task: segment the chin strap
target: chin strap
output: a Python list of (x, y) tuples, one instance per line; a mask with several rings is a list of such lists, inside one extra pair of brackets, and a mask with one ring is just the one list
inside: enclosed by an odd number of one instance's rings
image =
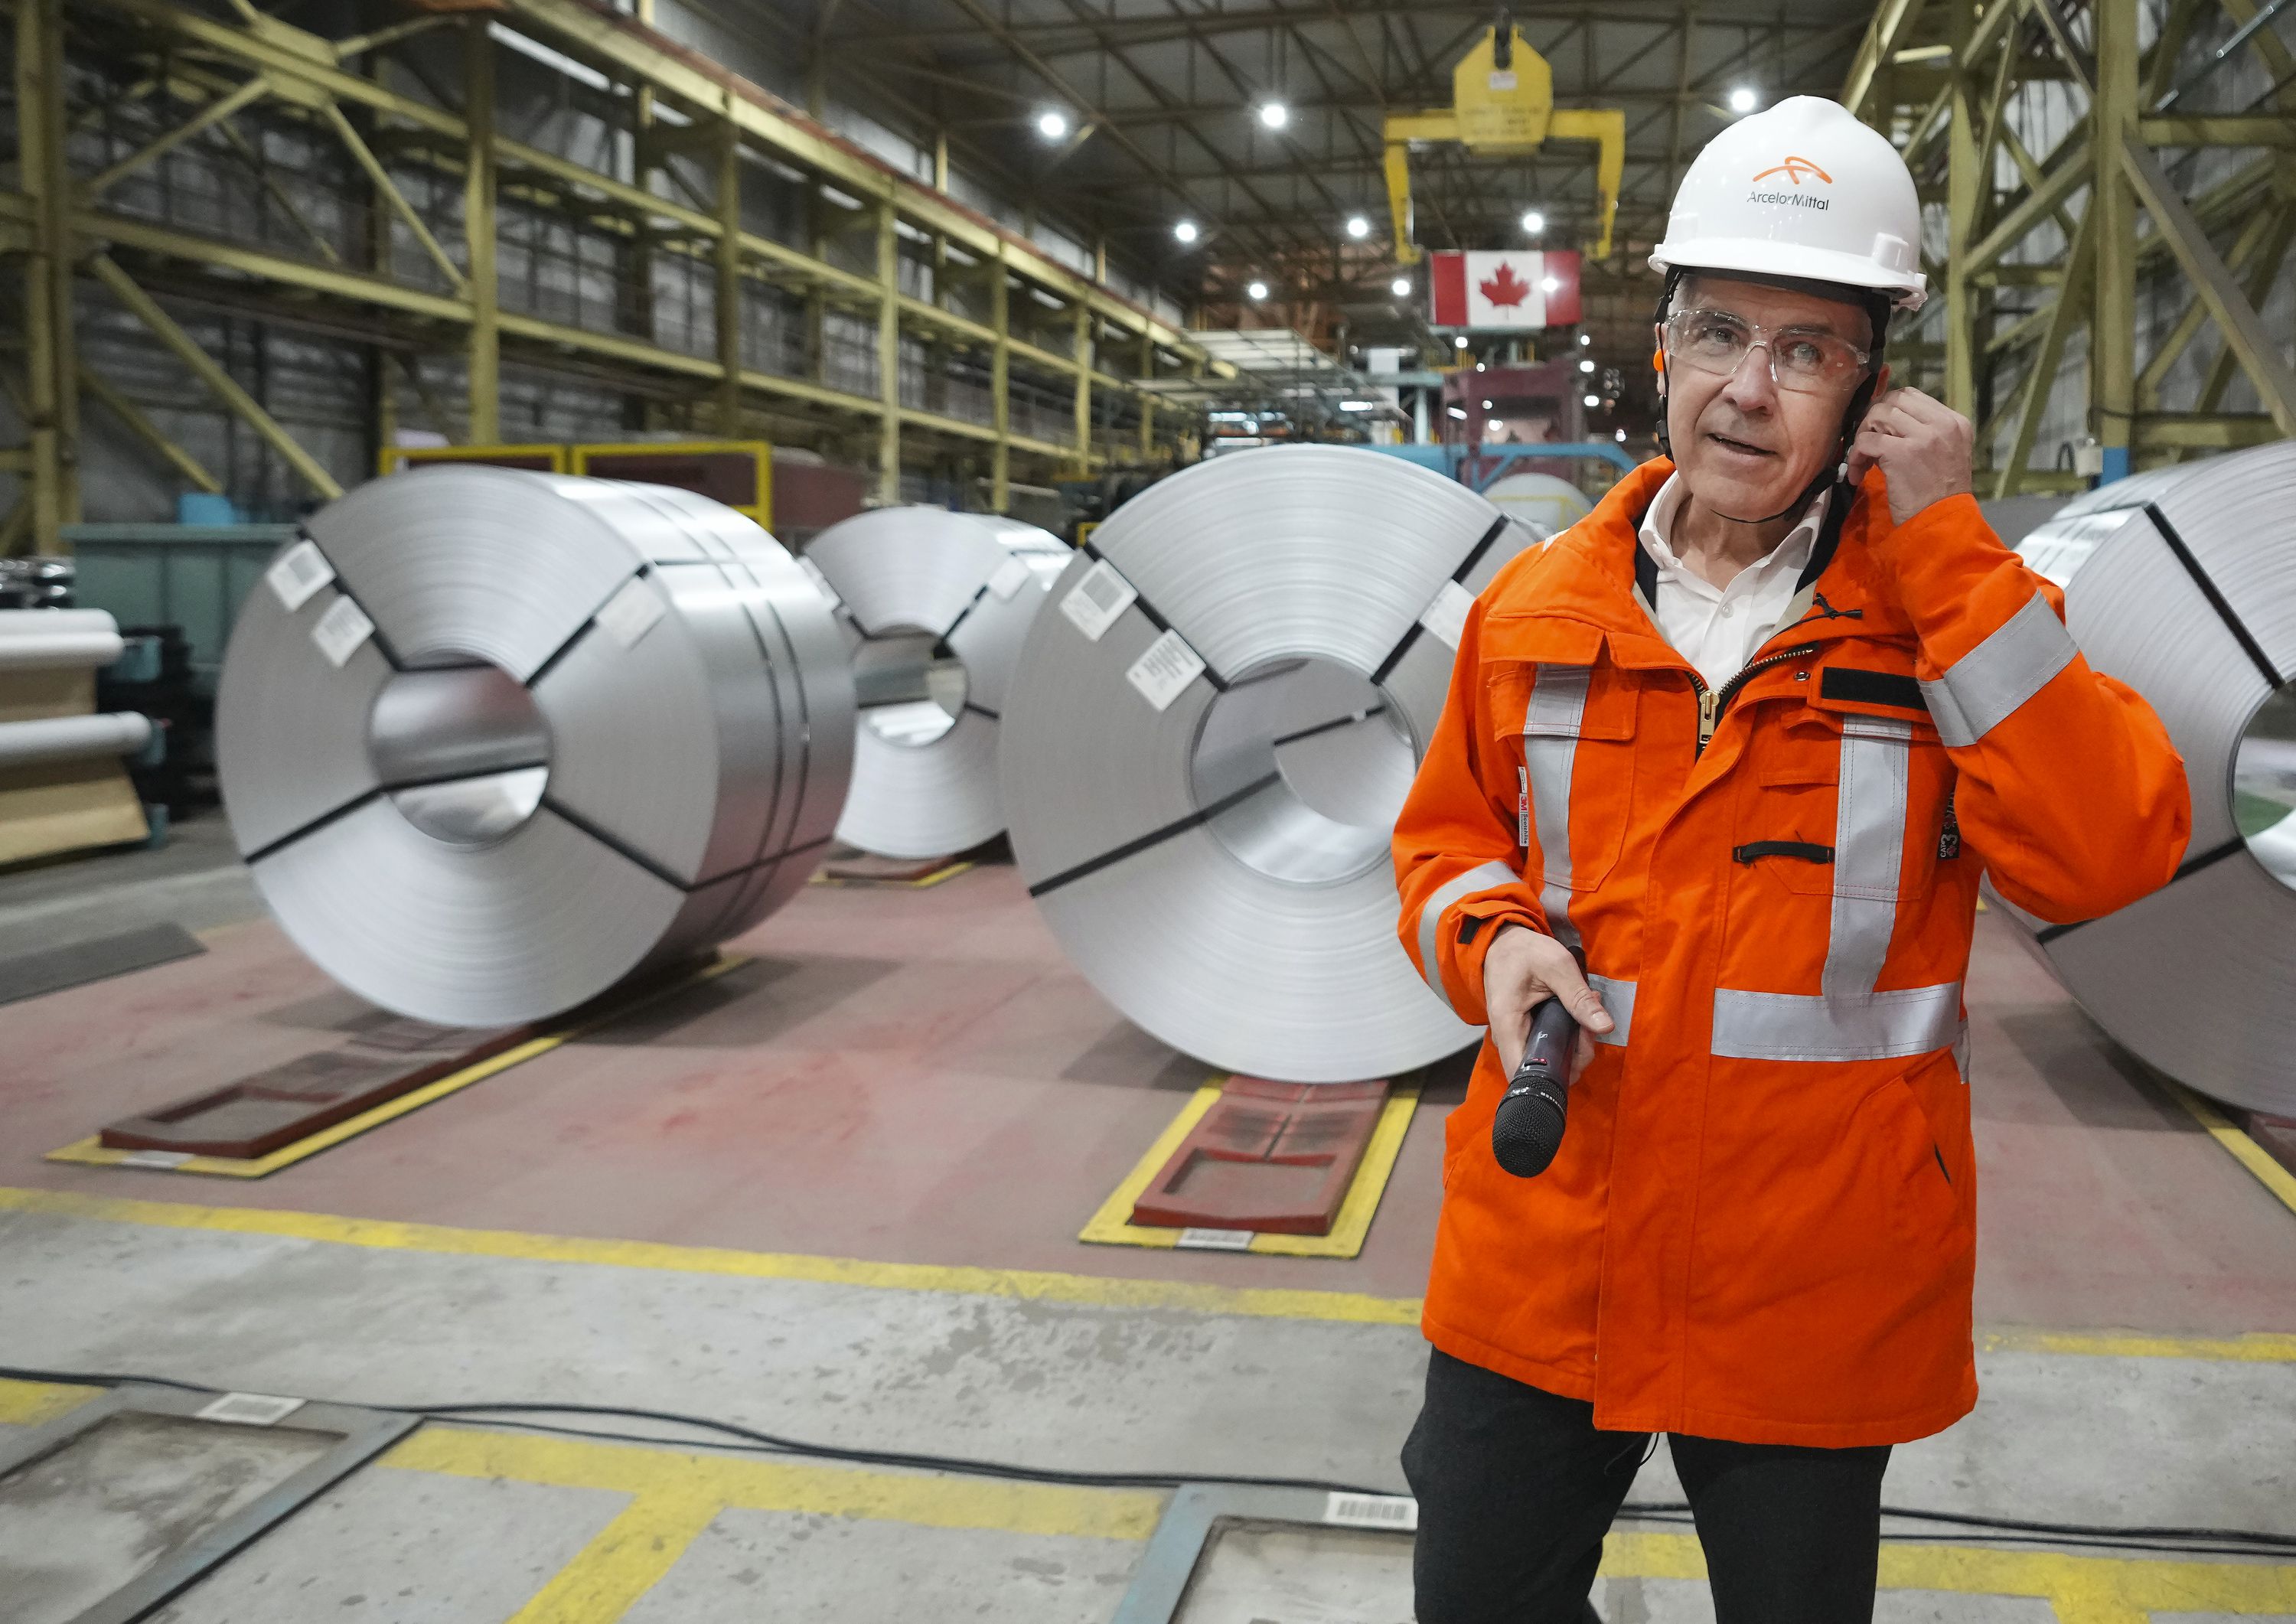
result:
[[(1838, 533), (1840, 521), (1853, 496), (1847, 475), (1849, 449), (1856, 431), (1871, 405), (1879, 380), (1891, 307), (1881, 295), (1869, 295), (1866, 300), (1874, 338), (1866, 374), (1848, 406), (1834, 450), (1825, 464), (1788, 505), (1769, 516), (1745, 519), (1716, 512), (1724, 521), (1745, 524), (1767, 523), (1798, 512), (1823, 490), (1840, 486), (1846, 495), (1835, 504), (1828, 529)], [(1660, 376), (1669, 389), (1661, 394), (1657, 436), (1660, 454), (1673, 460), (1669, 423), (1670, 382), (1661, 339), (1656, 357)], [(1654, 322), (1662, 333), (1674, 296), (1685, 271), (1670, 267), (1654, 313)]]

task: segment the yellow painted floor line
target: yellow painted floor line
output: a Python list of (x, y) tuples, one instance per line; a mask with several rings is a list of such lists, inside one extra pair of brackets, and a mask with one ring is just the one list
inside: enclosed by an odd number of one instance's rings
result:
[[(2120, 1557), (1967, 1546), (1890, 1542), (1882, 1546), (1878, 1588), (2046, 1599), (2062, 1624), (2143, 1624), (2155, 1612), (2283, 1616), (2296, 1612), (2296, 1565), (2242, 1561), (2180, 1560), (2138, 1556)], [(1612, 1532), (1605, 1541), (1603, 1574), (1619, 1578), (1702, 1579), (1707, 1576), (1702, 1553), (1694, 1533)]]
[(724, 1507), (900, 1522), (926, 1527), (1085, 1538), (1144, 1539), (1152, 1530), (1166, 1500), (1161, 1491), (1095, 1489), (736, 1456), (488, 1430), (479, 1427), (429, 1424), (381, 1456), (383, 1466), (478, 1479), (626, 1492), (635, 1497), (687, 1495)]
[(2226, 1362), (2296, 1363), (2296, 1333), (2262, 1332), (2220, 1337), (2189, 1336), (2126, 1330), (2074, 1331), (2018, 1327), (1990, 1327), (1980, 1329), (1975, 1341), (1980, 1352), (2025, 1352), (2079, 1355), (2086, 1357), (2184, 1358)]
[[(861, 1259), (476, 1229), (282, 1210), (160, 1202), (70, 1192), (0, 1187), (0, 1213), (17, 1211), (81, 1220), (292, 1239), (374, 1250), (659, 1270), (671, 1272), (1067, 1303), (1099, 1308), (1178, 1310), (1208, 1314), (1403, 1326), (1418, 1324), (1421, 1300), (1317, 1289), (1243, 1287), (974, 1267), (873, 1262)], [(2239, 1362), (2296, 1363), (2296, 1333), (2260, 1333), (2226, 1336), (2183, 1335), (2121, 1329), (2089, 1330), (2004, 1327), (1980, 1329), (1980, 1350)]]
[(535, 1038), (256, 1159), (192, 1155), (178, 1161), (153, 1160), (156, 1152), (120, 1150), (102, 1145), (99, 1136), (92, 1136), (45, 1154), (45, 1161), (101, 1166), (131, 1166), (136, 1169), (242, 1178), (263, 1177), (553, 1050), (672, 995), (725, 974), (750, 961), (747, 955), (726, 954), (690, 973), (650, 988), (586, 1020)]
[(1051, 1272), (972, 1267), (871, 1262), (858, 1259), (484, 1230), (268, 1210), (201, 1206), (53, 1191), (0, 1188), (0, 1212), (16, 1210), (113, 1223), (283, 1237), (371, 1249), (655, 1269), (674, 1272), (1074, 1303), (1086, 1306), (1416, 1326), (1420, 1300), (1325, 1290), (1224, 1286), (1188, 1282), (1121, 1279)]
[(100, 1388), (0, 1379), (0, 1423), (29, 1426), (42, 1425), (104, 1391)]
[(2296, 1212), (2296, 1177), (2205, 1097), (2164, 1076), (2158, 1078), (2163, 1087), (2196, 1121), (2286, 1207)]
[[(1267, 1234), (1256, 1234), (1247, 1250), (1259, 1254), (1350, 1259), (1359, 1255), (1419, 1102), (1418, 1087), (1396, 1088), (1386, 1102), (1330, 1234), (1322, 1236)], [(1177, 1228), (1135, 1225), (1128, 1217), (1142, 1193), (1220, 1097), (1224, 1086), (1217, 1081), (1201, 1087), (1078, 1234), (1084, 1243), (1175, 1248), (1183, 1231)]]

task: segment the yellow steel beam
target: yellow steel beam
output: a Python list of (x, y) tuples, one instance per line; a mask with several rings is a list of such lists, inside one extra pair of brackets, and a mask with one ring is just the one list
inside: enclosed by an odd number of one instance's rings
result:
[(464, 21), (464, 111), (471, 137), (466, 149), (463, 218), (469, 273), (464, 287), (470, 302), (471, 322), (466, 348), (467, 444), (484, 446), (500, 442), (499, 285), (496, 258), (497, 150), (493, 140), (496, 109), (495, 61), (485, 12)]
[(77, 194), (82, 201), (94, 199), (114, 184), (259, 99), (269, 91), (268, 75), (259, 74), (238, 88), (213, 101), (191, 118), (80, 185)]
[(269, 251), (227, 243), (127, 217), (85, 209), (74, 217), (77, 228), (86, 236), (149, 252), (230, 270), (243, 275), (418, 316), (463, 324), (469, 320), (469, 306), (460, 299), (421, 291), (378, 276), (316, 265)]
[[(461, 268), (455, 264), (410, 202), (399, 190), (372, 150), (337, 103), (330, 100), (320, 111), (381, 197), (399, 217), (422, 249), (439, 267), (457, 292), (468, 296), (469, 285)], [(490, 168), (483, 161), (473, 168)]]
[[(2151, 214), (2158, 230), (2257, 390), (2259, 398), (2285, 435), (2296, 436), (2296, 372), (2285, 359), (2278, 336), (2268, 330), (2188, 207), (2149, 150), (2129, 131), (2125, 136), (2121, 155), (2128, 184)], [(2128, 392), (2133, 411), (2133, 381)]]
[(712, 253), (714, 339), (720, 375), (715, 405), (718, 432), (729, 439), (740, 433), (742, 314), (742, 181), (739, 131), (729, 120), (718, 124), (714, 155), (717, 233)]
[(2199, 413), (2139, 414), (2135, 424), (2135, 443), (2141, 448), (2163, 448), (2226, 450), (2259, 445), (2284, 438), (2285, 432), (2268, 414), (2219, 414)]
[(1923, 0), (1884, 0), (1875, 12), (1857, 53), (1841, 98), (1842, 104), (1862, 118), (1868, 116), (1866, 105), (1880, 79), (1882, 68), (1891, 62), (1911, 37), (1923, 10)]
[(1166, 346), (1200, 354), (1182, 331), (1114, 295), (918, 181), (909, 179), (726, 70), (702, 63), (636, 21), (572, 0), (504, 0), (511, 17), (546, 30), (590, 56), (701, 111), (729, 113), (747, 134), (777, 154), (815, 170), (845, 191), (867, 198), (890, 197), (898, 212), (929, 233), (941, 234), (977, 258), (1006, 248), (1011, 268), (1064, 299), (1080, 299), (1126, 331), (1150, 331)]
[(65, 143), (62, 16), (60, 0), (17, 0), (14, 38), (19, 184), (25, 193), (26, 253), (23, 279), (28, 382), (26, 423), (29, 460), (27, 511), (34, 550), (45, 553), (62, 550), (62, 527), (79, 518), (78, 382), (74, 331), (72, 262), (77, 250), (71, 226)]
[(223, 483), (181, 445), (166, 436), (134, 402), (84, 365), (79, 369), (79, 385), (111, 410), (134, 434), (199, 489), (211, 494), (222, 492)]
[(1010, 512), (1010, 453), (1012, 447), (1010, 422), (1009, 366), (1010, 358), (1009, 281), (1000, 251), (989, 265), (991, 324), (995, 340), (991, 357), (991, 404), (993, 435), (991, 456), (991, 512), (1001, 514)]
[(2247, 115), (2172, 117), (2144, 117), (2137, 121), (2138, 135), (2148, 145), (2187, 148), (2206, 145), (2296, 149), (2296, 120), (2284, 113)]
[(342, 495), (342, 488), (321, 464), (298, 442), (108, 256), (98, 252), (89, 258), (90, 268), (109, 291), (205, 383), (217, 397), (279, 454), (308, 485), (329, 500)]

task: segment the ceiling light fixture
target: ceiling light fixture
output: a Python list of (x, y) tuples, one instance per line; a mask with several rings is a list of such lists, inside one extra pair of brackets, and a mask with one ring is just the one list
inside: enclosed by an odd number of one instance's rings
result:
[(1582, 373), (1590, 374), (1595, 372), (1597, 366), (1592, 358), (1582, 358), (1579, 363), (1578, 369)]
[(1549, 275), (1542, 278), (1540, 284), (1542, 291), (1546, 293), (1551, 294), (1559, 291), (1561, 284), (1558, 278)]
[(1372, 223), (1363, 215), (1356, 215), (1349, 217), (1345, 225), (1347, 234), (1353, 239), (1360, 240), (1369, 236)]
[(1268, 295), (1268, 285), (1263, 281), (1255, 280), (1249, 284), (1246, 291), (1249, 298), (1255, 301), (1264, 300)]
[(1455, 348), (1460, 350), (1465, 350), (1469, 345), (1469, 339), (1464, 335), (1457, 335), (1454, 340)]
[(1261, 105), (1258, 111), (1258, 117), (1263, 126), (1271, 130), (1280, 130), (1287, 126), (1289, 119), (1289, 111), (1287, 106), (1280, 101), (1271, 101)]
[(1749, 114), (1755, 111), (1759, 101), (1758, 94), (1752, 87), (1742, 86), (1732, 90), (1728, 98), (1728, 106), (1733, 112), (1741, 115)]
[(1582, 332), (1578, 337), (1578, 342), (1582, 347), (1590, 346), (1594, 342), (1591, 334)]
[(1041, 137), (1047, 141), (1059, 141), (1069, 134), (1070, 127), (1068, 116), (1059, 110), (1050, 109), (1039, 112), (1035, 120), (1036, 127)]
[(1178, 242), (1184, 244), (1192, 244), (1199, 239), (1200, 231), (1196, 223), (1189, 219), (1182, 219), (1174, 226), (1174, 235)]
[(1528, 234), (1535, 235), (1543, 233), (1546, 224), (1545, 215), (1540, 210), (1531, 209), (1525, 212), (1521, 217), (1521, 228)]
[(1413, 291), (1413, 284), (1407, 277), (1398, 277), (1391, 283), (1391, 291), (1396, 297), (1406, 297)]
[(1600, 406), (1600, 398), (1595, 395), (1590, 394), (1584, 397), (1584, 405), (1589, 408), (1595, 408)]

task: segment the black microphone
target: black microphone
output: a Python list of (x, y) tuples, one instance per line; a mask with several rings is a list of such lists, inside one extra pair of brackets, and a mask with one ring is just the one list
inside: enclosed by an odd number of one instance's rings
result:
[(1565, 1133), (1568, 1089), (1578, 1026), (1561, 999), (1550, 997), (1533, 1010), (1523, 1054), (1498, 1105), (1492, 1126), (1492, 1148), (1503, 1170), (1520, 1178), (1534, 1177), (1547, 1169)]

